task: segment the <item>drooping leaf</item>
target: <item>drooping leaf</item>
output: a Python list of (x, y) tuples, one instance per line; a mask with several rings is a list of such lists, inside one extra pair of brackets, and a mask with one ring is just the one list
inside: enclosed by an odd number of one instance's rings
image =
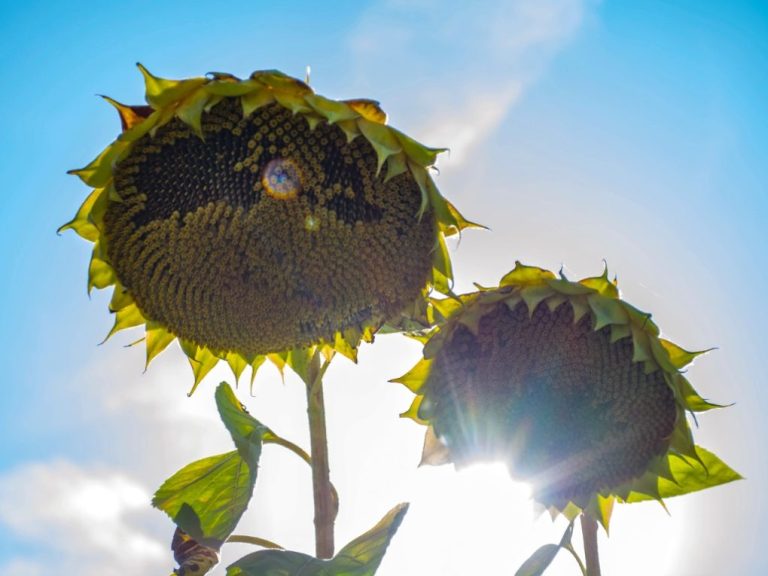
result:
[(165, 481), (153, 498), (153, 505), (167, 513), (181, 529), (201, 544), (217, 548), (231, 534), (248, 505), (252, 496), (264, 437), (270, 431), (249, 414), (240, 403), (229, 385), (221, 383), (216, 392), (216, 401), (220, 416), (238, 450), (196, 461), (186, 466)]
[(256, 468), (252, 470), (236, 450), (227, 453), (199, 460), (186, 466), (167, 479), (155, 494), (152, 502), (153, 506), (166, 512), (176, 524), (180, 528), (198, 542), (209, 547), (218, 548), (232, 532), (246, 508), (251, 497), (256, 476)]
[(574, 526), (574, 522), (570, 522), (563, 535), (559, 544), (546, 544), (537, 549), (516, 571), (515, 576), (540, 576), (552, 562), (561, 548), (569, 547)]
[(240, 453), (247, 463), (255, 469), (257, 467), (264, 436), (269, 430), (246, 411), (244, 407), (239, 401), (229, 385), (223, 382), (217, 387), (215, 397), (217, 406), (221, 419), (230, 433), (234, 442)]
[(374, 527), (342, 548), (336, 556), (329, 560), (321, 560), (305, 554), (290, 551), (270, 550), (259, 551), (245, 556), (227, 568), (227, 576), (373, 576), (378, 568), (390, 542), (408, 509), (408, 504), (400, 504), (388, 512), (386, 516)]
[(559, 545), (553, 544), (545, 544), (536, 550), (520, 567), (515, 573), (515, 576), (540, 576), (553, 561), (560, 549)]

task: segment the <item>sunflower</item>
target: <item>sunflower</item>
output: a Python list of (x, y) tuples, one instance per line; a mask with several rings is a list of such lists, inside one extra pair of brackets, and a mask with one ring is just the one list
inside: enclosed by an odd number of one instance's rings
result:
[(403, 326), (424, 316), (427, 292), (433, 287), (447, 293), (452, 275), (444, 239), (470, 225), (440, 194), (427, 171), (442, 149), (428, 148), (386, 124), (386, 116), (372, 100), (335, 101), (315, 94), (308, 84), (277, 71), (258, 71), (245, 81), (224, 73), (176, 81), (155, 77), (139, 64), (145, 80), (147, 106), (127, 106), (107, 97), (120, 115), (123, 132), (87, 167), (71, 171), (93, 190), (73, 219), (59, 230), (71, 229), (94, 244), (89, 269), (88, 289), (114, 287), (110, 310), (116, 315), (113, 332), (144, 324), (148, 363), (176, 338), (190, 359), (197, 382), (220, 360), (226, 360), (238, 377), (248, 364), (256, 368), (268, 357), (281, 366), (291, 360), (289, 350), (316, 346), (354, 358), (361, 338), (370, 341), (381, 325)]
[(433, 313), (439, 325), (424, 338), (424, 358), (408, 373), (394, 382), (402, 383), (417, 395), (406, 416), (428, 426), (422, 463), (437, 464), (452, 462), (459, 466), (482, 460), (502, 460), (512, 476), (530, 483), (535, 500), (555, 515), (561, 512), (571, 519), (584, 510), (607, 526), (614, 501), (656, 500), (733, 480), (740, 477), (708, 451), (694, 445), (686, 414), (717, 407), (701, 398), (680, 371), (702, 352), (689, 352), (662, 337), (651, 317), (620, 299), (616, 284), (608, 280), (607, 274), (574, 282), (539, 268), (519, 264), (497, 286), (446, 300), (433, 300)]

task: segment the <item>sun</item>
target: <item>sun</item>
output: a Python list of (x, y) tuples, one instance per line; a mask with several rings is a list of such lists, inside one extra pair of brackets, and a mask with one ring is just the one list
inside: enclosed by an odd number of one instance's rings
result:
[[(468, 573), (485, 574), (512, 574), (540, 545), (558, 542), (568, 523), (566, 519), (561, 517), (553, 521), (548, 513), (535, 506), (529, 484), (513, 481), (503, 463), (481, 463), (457, 470), (453, 467), (423, 467), (417, 473), (418, 481), (413, 485), (411, 517), (405, 527), (419, 533), (425, 564), (410, 559), (408, 566), (429, 573), (457, 576)], [(658, 503), (648, 502), (621, 507), (615, 513), (609, 536), (602, 529), (599, 534), (601, 559), (605, 574), (620, 573), (626, 576), (644, 576), (648, 574), (673, 574), (677, 565), (677, 552), (689, 518), (686, 501), (675, 501), (667, 504), (668, 512)], [(547, 576), (572, 576), (580, 572), (571, 555), (562, 550), (546, 572)], [(572, 541), (579, 554), (583, 555), (578, 523)], [(475, 550), (470, 559), (460, 550)]]

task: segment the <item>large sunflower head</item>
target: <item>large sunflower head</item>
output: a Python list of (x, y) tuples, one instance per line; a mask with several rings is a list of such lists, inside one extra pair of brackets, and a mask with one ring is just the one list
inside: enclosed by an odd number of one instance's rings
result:
[(426, 147), (385, 124), (386, 116), (373, 100), (334, 101), (315, 94), (307, 84), (276, 71), (258, 71), (245, 81), (223, 73), (178, 81), (157, 78), (140, 66), (145, 79), (147, 106), (126, 106), (108, 98), (120, 114), (124, 132), (86, 167), (72, 172), (94, 189), (71, 222), (64, 225), (95, 244), (89, 270), (89, 289), (115, 286), (110, 309), (117, 315), (113, 331), (146, 324), (147, 361), (178, 337), (199, 379), (220, 359), (226, 359), (238, 375), (247, 364), (259, 364), (266, 355), (317, 344), (353, 356), (358, 343), (388, 321), (396, 325), (423, 312), (426, 292), (432, 287), (447, 291), (452, 273), (443, 238), (470, 225), (438, 191), (427, 171), (441, 150)]
[(439, 325), (426, 340), (423, 359), (407, 374), (398, 380), (418, 395), (406, 416), (428, 426), (423, 462), (434, 464), (450, 462), (460, 465), (488, 459), (503, 460), (514, 477), (530, 482), (535, 499), (554, 513), (562, 512), (570, 517), (587, 509), (606, 526), (614, 499), (629, 501), (670, 496), (735, 479), (737, 475), (712, 454), (694, 445), (686, 414), (716, 407), (701, 398), (680, 371), (697, 356), (664, 339), (650, 316), (620, 299), (615, 283), (609, 281), (607, 275), (572, 282), (549, 271), (519, 264), (496, 287), (432, 303)]

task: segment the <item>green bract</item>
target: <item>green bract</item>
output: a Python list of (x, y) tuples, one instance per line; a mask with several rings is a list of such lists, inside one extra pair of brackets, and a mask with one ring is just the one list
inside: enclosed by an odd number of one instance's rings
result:
[(616, 285), (608, 280), (607, 274), (574, 282), (543, 269), (519, 264), (497, 286), (446, 300), (433, 300), (433, 313), (438, 325), (425, 341), (424, 358), (408, 373), (397, 380), (417, 395), (409, 411), (403, 414), (428, 427), (423, 462), (433, 464), (452, 462), (460, 465), (486, 459), (504, 460), (513, 476), (531, 483), (535, 499), (555, 513), (561, 512), (571, 519), (584, 510), (607, 526), (614, 501), (658, 500), (735, 480), (740, 476), (709, 452), (694, 444), (686, 414), (717, 408), (698, 395), (681, 371), (701, 352), (689, 352), (663, 338), (650, 316), (620, 299)]

